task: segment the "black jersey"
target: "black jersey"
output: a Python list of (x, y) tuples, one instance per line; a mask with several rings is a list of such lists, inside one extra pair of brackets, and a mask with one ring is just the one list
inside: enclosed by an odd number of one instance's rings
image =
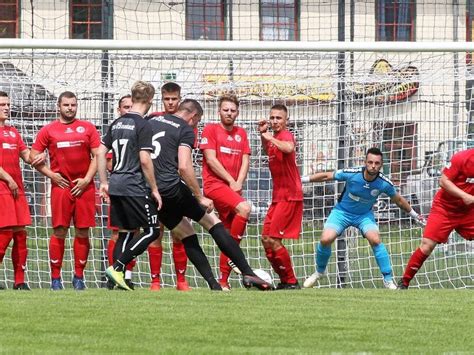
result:
[(181, 179), (178, 170), (178, 150), (180, 146), (187, 146), (192, 151), (195, 139), (193, 129), (184, 120), (171, 114), (163, 116), (150, 117), (149, 122), (153, 132), (152, 143), (154, 147), (154, 151), (152, 155), (158, 187), (160, 194), (164, 196), (173, 196)]
[(109, 194), (117, 196), (147, 196), (149, 193), (149, 188), (145, 180), (141, 167), (139, 154), (141, 150), (153, 151), (152, 140), (152, 133), (149, 123), (138, 113), (129, 112), (116, 120), (111, 124), (102, 142), (109, 150), (112, 149), (113, 155), (113, 167), (109, 182)]

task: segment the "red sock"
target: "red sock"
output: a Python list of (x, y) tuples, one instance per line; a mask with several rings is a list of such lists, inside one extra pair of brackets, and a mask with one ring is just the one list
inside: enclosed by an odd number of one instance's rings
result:
[(408, 286), (410, 282), (421, 267), (424, 262), (428, 257), (430, 255), (425, 255), (421, 250), (420, 248), (417, 248), (410, 258), (404, 272), (402, 279), (403, 285)]
[(13, 238), (13, 231), (11, 230), (0, 230), (0, 263), (2, 262), (6, 251), (10, 243)]
[(177, 279), (178, 282), (182, 282), (186, 281), (185, 277), (185, 273), (187, 266), (187, 257), (183, 243), (173, 241), (172, 246), (172, 251), (175, 268)]
[(133, 260), (129, 262), (126, 266), (126, 270), (131, 271), (132, 271), (136, 264), (136, 259), (133, 259)]
[(273, 269), (279, 276), (281, 280), (285, 278), (285, 275), (279, 267), (279, 265), (276, 260), (274, 251), (270, 248), (265, 248), (265, 252), (266, 256), (270, 263)]
[(158, 247), (150, 246), (148, 248), (150, 270), (152, 282), (159, 282), (160, 278), (161, 266), (162, 262), (163, 250), (161, 246)]
[(14, 273), (14, 284), (17, 285), (25, 282), (25, 275), (27, 256), (28, 252), (27, 247), (27, 234), (25, 230), (21, 230), (13, 233), (13, 239), (14, 241), (12, 251), (12, 258)]
[(282, 247), (275, 251), (274, 254), (275, 263), (281, 271), (281, 273), (279, 273), (280, 277), (282, 283), (288, 283), (292, 284), (297, 282), (297, 280), (293, 270), (291, 259), (287, 250), (283, 245)]
[(77, 236), (74, 239), (74, 244), (73, 246), (75, 263), (74, 264), (75, 275), (81, 279), (84, 275), (84, 270), (86, 266), (90, 247), (89, 238), (81, 238)]
[(236, 214), (232, 221), (231, 227), (230, 228), (230, 232), (231, 236), (235, 239), (239, 239), (240, 240), (244, 236), (248, 219), (244, 217)]
[(65, 239), (58, 238), (54, 235), (52, 235), (49, 242), (49, 252), (51, 272), (51, 278), (61, 278), (61, 273), (62, 264), (64, 253)]
[(109, 239), (107, 246), (107, 253), (109, 266), (112, 266), (114, 262), (114, 257), (113, 257), (116, 241), (112, 239)]

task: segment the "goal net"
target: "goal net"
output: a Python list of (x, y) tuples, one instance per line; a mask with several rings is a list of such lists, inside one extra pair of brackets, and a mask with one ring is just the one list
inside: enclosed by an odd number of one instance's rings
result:
[[(55, 103), (59, 94), (66, 89), (75, 92), (79, 99), (78, 117), (93, 122), (102, 133), (116, 116), (118, 98), (127, 93), (135, 80), (148, 80), (158, 88), (165, 82), (174, 81), (181, 85), (183, 98), (195, 98), (201, 102), (205, 111), (200, 131), (206, 123), (217, 121), (217, 101), (223, 93), (233, 92), (240, 98), (241, 106), (237, 123), (248, 130), (252, 151), (249, 175), (243, 193), (255, 205), (247, 229), (247, 234), (241, 245), (252, 267), (264, 269), (276, 277), (267, 260), (260, 241), (263, 220), (271, 198), (272, 185), (266, 156), (262, 151), (256, 125), (259, 119), (267, 117), (272, 103), (283, 103), (288, 106), (290, 127), (297, 140), (297, 162), (302, 175), (362, 165), (367, 147), (380, 147), (384, 155), (384, 172), (418, 212), (428, 215), (441, 172), (454, 152), (472, 146), (474, 135), (474, 119), (472, 105), (471, 48), (439, 43), (427, 45), (391, 43), (356, 44), (318, 43), (183, 42), (149, 41), (6, 41), (0, 44), (0, 89), (9, 92), (12, 101), (11, 124), (17, 128), (30, 147), (40, 128), (57, 117)], [(25, 165), (23, 172), (33, 223), (28, 229), (28, 248), (27, 281), (34, 287), (49, 288), (48, 238), (51, 233), (50, 186), (46, 178)], [(334, 243), (327, 276), (319, 287), (382, 288), (382, 278), (370, 247), (359, 231), (351, 228)], [(302, 281), (315, 270), (315, 245), (319, 240), (323, 224), (344, 186), (334, 183), (304, 185), (304, 215), (301, 239), (284, 241), (290, 253), (298, 280)], [(422, 288), (473, 288), (474, 246), (453, 232), (447, 245), (439, 246), (425, 263), (412, 284)], [(411, 254), (421, 242), (422, 229), (385, 197), (381, 197), (375, 207), (375, 215), (392, 261), (395, 278), (399, 279)], [(88, 287), (101, 287), (104, 283), (104, 269), (107, 265), (105, 248), (110, 234), (106, 227), (106, 206), (97, 199), (97, 227), (91, 231), (91, 250), (85, 276)], [(172, 261), (169, 232), (165, 233), (161, 279), (164, 286), (175, 286), (176, 280)], [(196, 226), (204, 250), (217, 276), (220, 252), (209, 235)], [(139, 256), (132, 280), (140, 286), (147, 287), (150, 281), (147, 253)], [(73, 267), (72, 238), (68, 237), (62, 275), (66, 285), (72, 278)], [(0, 278), (10, 286), (14, 277), (9, 250), (0, 271)], [(192, 287), (202, 287), (205, 283), (191, 264), (185, 274)], [(202, 156), (197, 150), (194, 154), (195, 169), (200, 177)], [(161, 110), (160, 94), (158, 89), (153, 110)], [(238, 288), (239, 278), (232, 274), (231, 284)]]

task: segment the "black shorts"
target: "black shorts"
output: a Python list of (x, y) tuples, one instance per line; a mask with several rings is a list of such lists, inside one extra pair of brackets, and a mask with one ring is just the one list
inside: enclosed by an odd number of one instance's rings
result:
[(162, 208), (158, 213), (160, 221), (170, 230), (174, 229), (181, 221), (183, 217), (187, 217), (197, 222), (200, 221), (206, 212), (194, 196), (188, 186), (183, 183), (179, 183), (176, 193), (171, 196), (162, 196)]
[(158, 214), (156, 202), (151, 197), (145, 196), (138, 197), (136, 196), (116, 196), (110, 195), (110, 213), (111, 225), (112, 225), (121, 229), (132, 230), (142, 227), (144, 228), (149, 227), (154, 227), (158, 226)]

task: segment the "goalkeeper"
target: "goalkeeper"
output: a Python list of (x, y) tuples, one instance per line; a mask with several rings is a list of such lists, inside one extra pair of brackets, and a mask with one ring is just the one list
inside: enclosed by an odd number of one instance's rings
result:
[(321, 182), (333, 180), (346, 182), (345, 187), (336, 205), (330, 214), (324, 226), (320, 242), (316, 245), (316, 270), (304, 283), (305, 288), (313, 287), (317, 280), (326, 273), (326, 269), (331, 253), (331, 245), (344, 230), (350, 226), (357, 227), (368, 241), (372, 248), (377, 263), (383, 276), (384, 287), (393, 290), (398, 288), (393, 279), (391, 262), (385, 245), (381, 242), (379, 230), (375, 220), (372, 208), (380, 194), (387, 194), (393, 203), (406, 212), (419, 224), (424, 225), (425, 221), (396, 190), (392, 182), (380, 171), (383, 165), (383, 157), (381, 151), (377, 148), (369, 148), (366, 154), (364, 167), (344, 169), (333, 172), (324, 172), (302, 177), (302, 182)]

